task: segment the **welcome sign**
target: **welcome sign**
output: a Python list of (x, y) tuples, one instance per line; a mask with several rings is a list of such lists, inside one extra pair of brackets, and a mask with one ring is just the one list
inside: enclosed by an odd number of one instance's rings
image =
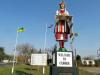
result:
[(72, 52), (57, 52), (57, 67), (72, 67)]

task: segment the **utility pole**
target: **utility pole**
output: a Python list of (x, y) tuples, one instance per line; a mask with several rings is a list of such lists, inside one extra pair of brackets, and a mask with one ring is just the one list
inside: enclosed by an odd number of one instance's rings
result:
[(97, 59), (100, 59), (100, 47), (97, 51)]

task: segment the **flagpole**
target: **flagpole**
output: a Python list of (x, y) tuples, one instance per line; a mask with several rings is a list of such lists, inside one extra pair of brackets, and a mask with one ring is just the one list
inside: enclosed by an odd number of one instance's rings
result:
[(44, 52), (45, 54), (46, 43), (46, 39), (47, 41), (46, 37), (47, 33), (47, 23), (46, 26), (45, 34), (44, 45)]
[(14, 53), (13, 64), (11, 73), (13, 74), (14, 72), (14, 68), (16, 60), (15, 61), (16, 57), (16, 47), (18, 42), (18, 38), (19, 32), (17, 30), (16, 39), (14, 50)]
[(77, 51), (76, 53), (76, 48), (74, 48), (74, 43), (73, 43), (75, 39), (75, 33), (73, 31), (73, 34), (72, 39), (70, 44), (71, 46), (71, 50), (73, 51), (75, 62), (76, 68), (77, 66), (76, 57)]
[[(47, 29), (47, 23), (46, 26), (45, 34), (44, 45), (44, 54), (45, 52), (46, 45), (46, 41)], [(43, 75), (45, 74), (45, 67), (43, 65)]]

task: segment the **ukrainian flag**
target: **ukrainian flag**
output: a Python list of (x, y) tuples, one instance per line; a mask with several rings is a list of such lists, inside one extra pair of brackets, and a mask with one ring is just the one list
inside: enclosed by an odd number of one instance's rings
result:
[(17, 31), (20, 32), (24, 32), (25, 31), (24, 27), (19, 28)]

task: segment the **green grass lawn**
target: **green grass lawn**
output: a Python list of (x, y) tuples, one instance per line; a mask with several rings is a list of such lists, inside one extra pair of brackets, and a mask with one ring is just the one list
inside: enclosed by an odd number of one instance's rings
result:
[[(13, 75), (37, 75), (42, 75), (42, 67), (35, 66), (23, 65), (16, 65), (15, 67), (14, 74)], [(6, 65), (8, 66), (0, 67), (0, 75), (11, 75), (11, 67), (13, 66), (10, 65)], [(91, 73), (81, 70), (79, 71), (79, 75), (97, 75), (92, 73)], [(49, 67), (46, 67), (46, 71), (45, 75), (49, 75)]]
[[(42, 75), (42, 67), (33, 66), (25, 65), (16, 65), (15, 67), (14, 74), (11, 74), (11, 70), (12, 68), (11, 67), (13, 66), (10, 66), (0, 67), (0, 75)], [(49, 70), (48, 69), (50, 68), (46, 67), (46, 70), (45, 75), (49, 75)]]

